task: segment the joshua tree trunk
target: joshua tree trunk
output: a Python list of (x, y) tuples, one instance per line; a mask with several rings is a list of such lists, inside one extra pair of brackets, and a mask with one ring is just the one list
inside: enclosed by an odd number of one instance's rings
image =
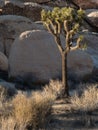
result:
[[(66, 50), (66, 54), (62, 46), (61, 47), (61, 43), (60, 36), (56, 35), (55, 36), (55, 40), (57, 44), (59, 50), (62, 58), (62, 82), (64, 90), (63, 95), (64, 97), (68, 97), (69, 95), (69, 91), (68, 93), (69, 89), (68, 91), (68, 85), (67, 72), (67, 52)], [(69, 39), (67, 39), (67, 42), (69, 42)]]
[(68, 86), (67, 73), (67, 53), (65, 54), (64, 52), (62, 55), (62, 82), (64, 89), (64, 94), (63, 92), (64, 96), (67, 96), (68, 98), (69, 94)]

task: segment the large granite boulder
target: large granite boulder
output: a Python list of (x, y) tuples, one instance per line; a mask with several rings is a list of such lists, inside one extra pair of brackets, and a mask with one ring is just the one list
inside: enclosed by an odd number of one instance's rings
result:
[[(58, 49), (55, 43), (54, 39), (51, 34), (45, 31), (35, 30), (31, 31), (27, 31), (21, 34), (19, 38), (17, 38), (12, 46), (11, 51), (9, 58), (9, 77), (19, 77), (17, 76), (24, 77), (30, 77), (32, 81), (37, 83), (40, 82), (46, 82), (50, 80), (51, 79), (56, 79), (60, 77), (61, 75), (61, 57)], [(90, 56), (84, 52), (80, 51), (75, 51), (77, 52), (73, 52), (68, 55), (68, 70), (79, 77), (83, 78), (84, 76), (92, 74), (93, 66), (92, 60)]]
[(42, 9), (48, 9), (48, 7), (46, 6), (40, 5), (36, 3), (30, 2), (25, 2), (13, 0), (7, 0), (6, 2), (5, 0), (5, 4), (2, 6), (1, 10), (2, 8), (2, 14), (5, 15), (10, 15), (8, 14), (13, 15), (17, 15), (24, 16), (32, 20), (33, 21), (37, 21), (41, 20), (41, 13)]
[(75, 73), (76, 77), (82, 78), (81, 77), (84, 79), (89, 76), (92, 72), (93, 68), (94, 67), (93, 62), (90, 56), (90, 55), (85, 52), (81, 50), (75, 50), (77, 51), (73, 51), (68, 54), (68, 68), (70, 73), (72, 74), (73, 71), (73, 76)]
[(6, 56), (1, 52), (0, 53), (0, 70), (7, 71), (8, 71), (8, 60)]
[(91, 54), (92, 60), (93, 58), (94, 67), (98, 69), (98, 33), (89, 32), (89, 33), (82, 34), (84, 35), (84, 41), (87, 45), (87, 49), (86, 51), (90, 56)]
[(14, 39), (18, 36), (21, 35), (19, 34), (27, 30), (40, 29), (41, 29), (43, 28), (33, 22), (27, 18), (22, 16), (10, 15), (1, 15), (0, 18), (0, 51), (4, 53), (5, 55), (9, 56), (10, 48), (13, 43)]

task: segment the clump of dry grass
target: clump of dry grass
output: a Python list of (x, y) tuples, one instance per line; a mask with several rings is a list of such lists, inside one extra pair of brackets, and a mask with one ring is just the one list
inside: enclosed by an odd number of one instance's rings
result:
[(13, 113), (18, 126), (18, 127), (26, 125), (24, 126), (29, 129), (31, 128), (34, 129), (38, 129), (42, 127), (42, 128), (45, 127), (46, 124), (49, 119), (51, 114), (52, 106), (54, 99), (55, 99), (54, 96), (50, 95), (50, 97), (48, 93), (48, 95), (43, 92), (39, 92), (41, 91), (37, 92), (33, 92), (31, 96), (28, 97), (27, 95), (21, 93), (19, 94), (14, 98), (12, 103), (13, 103), (14, 108)]
[(0, 101), (2, 105), (1, 104), (0, 110), (2, 113), (2, 115), (0, 119), (0, 129), (3, 130), (31, 130), (35, 129), (37, 130), (40, 128), (45, 128), (48, 122), (50, 121), (52, 113), (52, 106), (56, 98), (61, 95), (62, 91), (62, 86), (61, 82), (57, 81), (51, 81), (49, 85), (48, 86), (47, 84), (43, 90), (44, 91), (40, 91), (32, 92), (30, 95), (25, 93), (21, 93), (21, 92), (15, 95), (16, 96), (10, 99), (11, 100), (6, 100), (7, 94), (7, 90), (4, 89), (6, 88), (2, 88), (2, 90), (0, 93)]
[(7, 89), (4, 87), (0, 85), (0, 121), (1, 121), (3, 117), (7, 117), (12, 114), (11, 113), (12, 108), (11, 110), (12, 106), (11, 108), (11, 103), (9, 99), (8, 101), (9, 97), (9, 93), (8, 89)]
[(35, 110), (35, 114), (36, 112), (37, 114), (34, 120), (37, 124), (37, 126), (43, 127), (44, 125), (44, 128), (46, 124), (50, 121), (52, 112), (52, 106), (54, 102), (55, 98), (55, 96), (50, 93), (45, 93), (44, 90), (41, 94), (41, 92), (35, 92), (31, 95), (34, 95), (32, 96), (33, 102), (35, 106), (34, 105)]
[(44, 88), (44, 92), (48, 93), (46, 94), (51, 94), (55, 96), (57, 98), (62, 96), (63, 92), (64, 88), (63, 90), (62, 82), (58, 81), (59, 80), (53, 81), (55, 80), (50, 80), (50, 82), (48, 86), (47, 84)]
[(0, 85), (0, 109), (2, 107), (5, 100), (6, 94), (6, 90), (2, 87)]
[(74, 96), (75, 97), (72, 97), (71, 101), (75, 109), (81, 110), (84, 111), (91, 111), (95, 110), (98, 106), (98, 88), (97, 90), (96, 85), (89, 85), (91, 86), (86, 86), (86, 89), (85, 87), (83, 91), (82, 89), (82, 93), (80, 97), (77, 92)]
[(85, 89), (81, 92), (83, 92), (80, 97), (78, 94), (73, 95), (75, 96), (71, 98), (71, 102), (73, 106), (74, 109), (80, 111), (82, 118), (81, 116), (83, 123), (85, 123), (86, 126), (90, 126), (93, 125), (92, 112), (98, 108), (98, 88), (97, 90), (96, 85), (92, 85), (88, 86), (88, 84)]
[(19, 93), (19, 95), (18, 93), (14, 99), (13, 99), (12, 103), (14, 107), (13, 113), (15, 117), (17, 123), (18, 121), (19, 125), (22, 124), (24, 124), (26, 121), (26, 125), (27, 124), (31, 123), (32, 117), (32, 103), (31, 99), (28, 98), (25, 94)]

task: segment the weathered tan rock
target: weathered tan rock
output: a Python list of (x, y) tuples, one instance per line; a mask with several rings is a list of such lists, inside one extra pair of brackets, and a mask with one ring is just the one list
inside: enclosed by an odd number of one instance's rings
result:
[[(11, 51), (9, 58), (9, 69), (10, 67), (9, 76), (11, 77), (15, 77), (20, 76), (24, 77), (28, 76), (32, 77), (32, 81), (35, 82), (45, 82), (50, 80), (51, 79), (55, 79), (61, 76), (61, 57), (58, 49), (55, 43), (54, 39), (51, 34), (45, 31), (36, 30), (34, 31), (27, 31), (21, 34), (19, 38), (17, 38), (12, 46)], [(81, 77), (91, 74), (93, 69), (93, 65), (91, 57), (87, 54), (85, 52), (77, 51), (78, 52), (73, 52), (68, 55), (68, 65), (69, 71), (73, 72), (74, 73), (78, 76)]]
[(22, 16), (10, 15), (4, 15), (0, 16), (0, 51), (2, 51), (5, 55), (9, 56), (10, 48), (13, 43), (14, 39), (18, 36), (21, 35), (19, 34), (27, 30), (40, 29), (42, 29), (42, 25), (41, 27), (33, 22), (27, 18)]
[(5, 1), (5, 3), (3, 7), (2, 8), (2, 14), (5, 15), (9, 15), (7, 14), (13, 15), (17, 15), (24, 16), (32, 20), (33, 21), (37, 21), (41, 20), (41, 13), (42, 9), (44, 9), (48, 8), (48, 7), (40, 5), (36, 3), (30, 2), (23, 2), (12, 0), (7, 0), (9, 1)]
[(25, 6), (23, 10), (24, 14), (24, 16), (28, 17), (29, 18), (33, 21), (37, 21), (41, 20), (41, 12), (43, 8), (41, 8), (43, 7), (35, 3), (24, 3)]
[(0, 53), (0, 70), (2, 70), (7, 71), (8, 69), (8, 60), (6, 56), (1, 52)]
[(74, 2), (80, 7), (84, 9), (94, 9), (98, 8), (98, 0), (88, 0), (90, 1), (86, 0), (73, 0), (73, 2)]
[(10, 15), (8, 14), (13, 15), (21, 15), (23, 12), (23, 7), (24, 7), (22, 3), (18, 1), (17, 2), (13, 0), (14, 1), (10, 0), (6, 0), (8, 1), (5, 1), (4, 5), (2, 7), (2, 14), (5, 15)]
[(98, 27), (98, 9), (89, 9), (91, 10), (86, 10), (87, 15), (89, 19), (93, 24), (94, 25), (97, 27)]

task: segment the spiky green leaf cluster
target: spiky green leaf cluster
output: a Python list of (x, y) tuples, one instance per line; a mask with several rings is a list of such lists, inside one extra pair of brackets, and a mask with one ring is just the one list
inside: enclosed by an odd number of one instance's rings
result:
[(80, 8), (77, 12), (78, 19), (81, 20), (82, 20), (85, 15), (85, 11), (81, 9)]
[[(48, 31), (52, 33), (57, 40), (56, 41), (61, 52), (63, 52), (63, 47), (61, 47), (60, 34), (62, 33), (64, 35), (66, 43), (65, 46), (66, 49), (67, 47), (67, 52), (71, 50), (73, 50), (77, 48), (81, 48), (80, 43), (83, 39), (83, 37), (81, 36), (77, 39), (77, 43), (76, 47), (74, 47), (70, 46), (70, 42), (72, 41), (74, 36), (79, 30), (81, 24), (83, 20), (83, 18), (85, 14), (85, 13), (82, 9), (78, 10), (75, 9), (70, 7), (58, 8), (60, 7), (56, 7), (52, 10), (48, 10), (50, 11), (44, 10), (42, 10), (41, 15), (42, 20), (44, 24), (48, 30)], [(85, 48), (85, 46), (81, 47), (84, 48)]]
[(44, 22), (48, 22), (46, 23), (50, 24), (49, 19), (53, 22), (57, 21), (61, 23), (62, 23), (66, 20), (70, 22), (70, 23), (73, 22), (80, 22), (84, 15), (85, 14), (83, 10), (82, 9), (78, 10), (78, 11), (74, 9), (69, 7), (59, 8), (60, 7), (55, 7), (52, 11), (48, 10), (50, 11), (42, 10), (41, 15), (42, 21)]

